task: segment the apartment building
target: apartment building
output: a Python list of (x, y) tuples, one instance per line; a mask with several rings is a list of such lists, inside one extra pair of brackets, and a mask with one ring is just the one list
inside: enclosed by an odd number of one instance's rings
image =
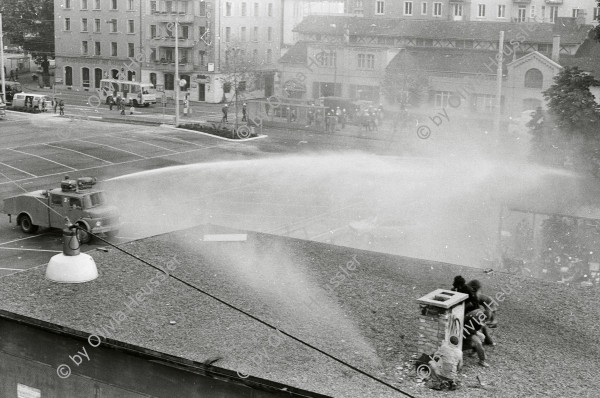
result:
[(282, 23), (281, 25), (282, 31), (281, 35), (282, 39), (282, 47), (286, 47), (295, 44), (298, 40), (298, 33), (294, 32), (293, 28), (301, 22), (306, 17), (310, 15), (343, 15), (346, 11), (346, 4), (347, 0), (282, 0)]
[(347, 12), (366, 17), (383, 17), (417, 19), (440, 19), (474, 21), (505, 22), (546, 22), (553, 23), (558, 17), (581, 17), (582, 23), (589, 24), (597, 23), (600, 12), (596, 0), (439, 0), (346, 0)]
[(126, 67), (131, 64), (130, 58), (137, 56), (142, 48), (141, 35), (141, 7), (140, 0), (56, 0), (54, 4), (55, 21), (56, 77), (58, 85), (68, 89), (89, 90), (100, 87), (100, 79), (126, 74), (128, 80), (138, 80), (141, 72), (139, 67)]
[[(308, 99), (326, 96), (337, 96), (386, 104), (383, 92), (384, 76), (390, 69), (401, 75), (410, 72), (427, 79), (428, 93), (424, 106), (427, 111), (444, 108), (457, 96), (465, 96), (469, 106), (462, 109), (470, 117), (490, 118), (495, 107), (497, 59), (500, 31), (505, 31), (503, 51), (503, 95), (501, 100), (505, 116), (518, 116), (521, 112), (543, 105), (542, 89), (547, 88), (563, 63), (573, 59), (586, 39), (592, 26), (578, 24), (575, 18), (559, 18), (555, 24), (527, 22), (519, 23), (509, 22), (443, 21), (382, 18), (327, 17), (310, 16), (295, 29), (303, 38), (280, 59), (282, 85), (294, 88), (288, 95), (298, 98)], [(477, 79), (468, 95), (462, 92), (470, 77)]]
[[(56, 64), (58, 81), (67, 88), (87, 90), (100, 87), (100, 79), (111, 77), (152, 82), (160, 95), (174, 97), (174, 87), (183, 79), (186, 83), (180, 87), (189, 100), (217, 103), (232, 96), (233, 91), (224, 77), (234, 60), (251, 59), (256, 63), (260, 77), (252, 82), (242, 82), (245, 86), (263, 92), (255, 95), (271, 94), (274, 86), (275, 64), (280, 55), (281, 35), (281, 0), (234, 1), (208, 0), (57, 0), (55, 4)], [(175, 77), (176, 43), (177, 47), (179, 77)]]

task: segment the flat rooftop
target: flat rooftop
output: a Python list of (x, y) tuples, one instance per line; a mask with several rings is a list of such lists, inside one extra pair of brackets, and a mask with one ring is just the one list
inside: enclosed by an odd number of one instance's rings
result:
[[(599, 289), (560, 285), (496, 272), (486, 274), (482, 270), (257, 233), (247, 232), (247, 240), (240, 242), (203, 241), (205, 233), (240, 232), (203, 226), (126, 243), (121, 247), (195, 286), (249, 313), (418, 397), (440, 396), (439, 392), (428, 389), (407, 375), (407, 361), (416, 350), (418, 299), (439, 288), (450, 289), (454, 275), (480, 280), (487, 295), (505, 292), (498, 311), (499, 328), (492, 330), (498, 346), (487, 350), (491, 369), (482, 369), (476, 365), (476, 358), (467, 357), (460, 377), (464, 386), (451, 395), (458, 397), (484, 397), (498, 391), (504, 398), (543, 395), (556, 397), (593, 396), (600, 390), (600, 345), (597, 332), (600, 328)], [(284, 336), (280, 336), (262, 324), (173, 279), (163, 280), (156, 270), (111, 247), (107, 252), (92, 251), (100, 276), (94, 281), (81, 284), (58, 284), (44, 279), (44, 266), (1, 278), (0, 309), (194, 361), (217, 360), (212, 365), (334, 397), (398, 397), (402, 395)], [(478, 374), (487, 385), (485, 389), (475, 387)], [(73, 352), (64, 352), (65, 360)]]

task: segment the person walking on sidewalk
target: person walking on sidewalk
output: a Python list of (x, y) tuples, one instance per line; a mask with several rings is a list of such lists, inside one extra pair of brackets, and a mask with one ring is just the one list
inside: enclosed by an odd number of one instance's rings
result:
[(228, 117), (228, 106), (226, 103), (222, 108), (223, 117), (222, 118), (222, 122), (227, 122), (228, 120), (227, 115)]
[(242, 110), (242, 120), (243, 122), (247, 121), (247, 107), (246, 103), (243, 103)]
[(60, 115), (63, 116), (64, 114), (64, 101), (61, 99), (59, 103), (59, 105)]
[(57, 110), (58, 104), (58, 102), (55, 96), (52, 101), (52, 104), (55, 115)]

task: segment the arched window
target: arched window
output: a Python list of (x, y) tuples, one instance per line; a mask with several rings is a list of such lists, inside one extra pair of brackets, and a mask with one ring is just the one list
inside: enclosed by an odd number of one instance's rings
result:
[(95, 68), (94, 71), (94, 87), (96, 88), (100, 88), (100, 84), (103, 77), (103, 72), (101, 68)]
[(153, 85), (155, 89), (156, 88), (157, 78), (157, 77), (156, 73), (150, 73), (150, 81)]
[(66, 66), (65, 69), (65, 85), (68, 86), (72, 86), (73, 84), (73, 80), (72, 67), (68, 66)]
[(524, 83), (524, 87), (531, 88), (542, 88), (543, 84), (543, 75), (541, 71), (537, 69), (533, 68), (528, 70), (525, 74)]
[(83, 68), (82, 69), (82, 86), (86, 88), (89, 88), (90, 86), (90, 72), (89, 68), (85, 67)]
[(117, 69), (112, 69), (111, 72), (111, 78), (114, 79), (119, 79), (119, 70)]

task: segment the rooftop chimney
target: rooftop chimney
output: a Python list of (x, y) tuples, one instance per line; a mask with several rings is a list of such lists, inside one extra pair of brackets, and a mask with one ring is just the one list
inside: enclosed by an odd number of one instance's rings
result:
[(559, 63), (560, 45), (560, 36), (558, 35), (554, 35), (553, 38), (552, 50), (551, 59), (555, 62)]

